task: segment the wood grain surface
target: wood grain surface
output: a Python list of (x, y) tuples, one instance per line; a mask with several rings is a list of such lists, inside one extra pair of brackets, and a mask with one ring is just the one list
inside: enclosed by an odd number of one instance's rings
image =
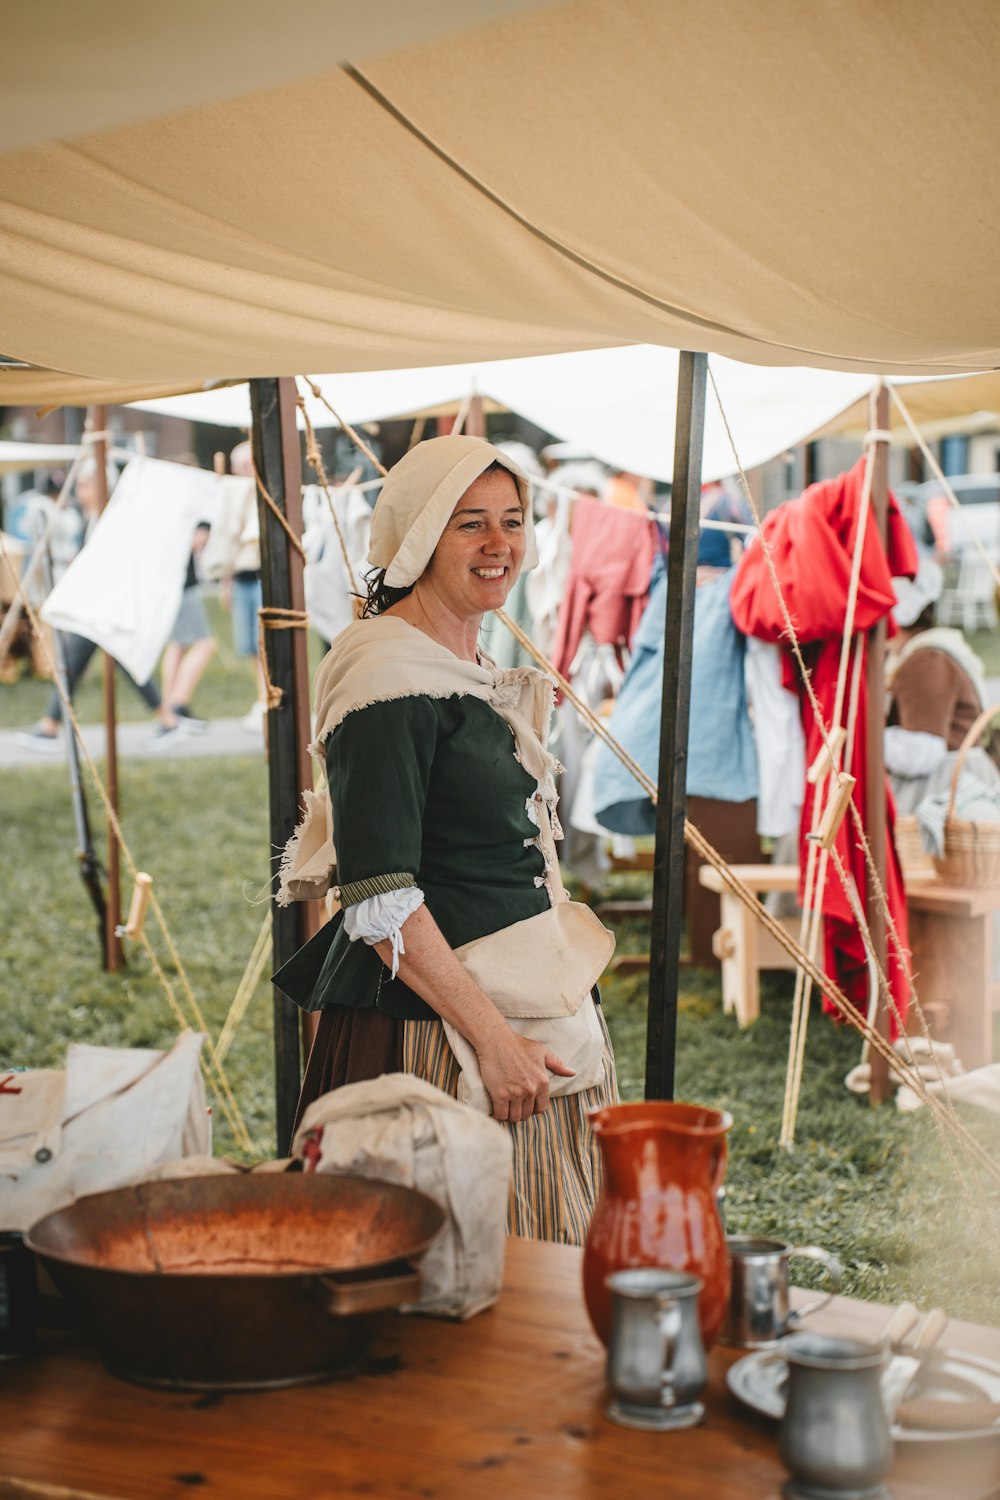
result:
[[(743, 1409), (725, 1389), (725, 1371), (737, 1354), (719, 1349), (712, 1352), (707, 1421), (686, 1433), (649, 1434), (625, 1430), (607, 1421), (603, 1351), (589, 1328), (582, 1300), (580, 1251), (511, 1239), (504, 1294), (496, 1308), (464, 1324), (391, 1316), (361, 1372), (325, 1384), (249, 1395), (203, 1396), (155, 1392), (121, 1382), (105, 1373), (93, 1349), (77, 1334), (46, 1332), (34, 1357), (0, 1366), (0, 1500), (46, 1496), (61, 1500), (172, 1500), (200, 1496), (207, 1500), (334, 1500), (354, 1496), (434, 1500), (490, 1500), (494, 1497), (668, 1497), (672, 1500), (778, 1500), (784, 1474), (777, 1458), (775, 1425)], [(981, 1500), (1000, 1483), (1000, 1441), (898, 1446), (891, 1483), (894, 1500)], [(830, 1332), (875, 1337), (888, 1319), (888, 1309), (838, 1298), (811, 1323)], [(954, 1323), (945, 1336), (945, 1346), (1000, 1360), (1000, 1331)]]

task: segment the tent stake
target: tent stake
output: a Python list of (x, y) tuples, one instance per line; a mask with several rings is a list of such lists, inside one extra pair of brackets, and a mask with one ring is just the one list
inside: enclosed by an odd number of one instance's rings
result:
[[(313, 784), (307, 747), (310, 739), (307, 636), (304, 628), (265, 631), (271, 682), (282, 692), (281, 702), (267, 714), (270, 851), (272, 875), (276, 872), (280, 855), (299, 818), (301, 791)], [(262, 482), (298, 537), (302, 532), (301, 457), (297, 428), (294, 379), (251, 379), (252, 437), (255, 463)], [(298, 1008), (279, 991), (273, 990), (277, 1152), (280, 1158), (288, 1152), (301, 1081), (301, 1058)], [(303, 562), (264, 500), (259, 496), (263, 608), (304, 611)], [(274, 967), (290, 959), (319, 925), (314, 903), (293, 903), (285, 909), (272, 905)]]
[(679, 354), (678, 383), (665, 632), (655, 844), (648, 1002), (645, 1097), (672, 1099), (674, 1087), (679, 971), (685, 860), (686, 775), (703, 440), (708, 355), (684, 351)]

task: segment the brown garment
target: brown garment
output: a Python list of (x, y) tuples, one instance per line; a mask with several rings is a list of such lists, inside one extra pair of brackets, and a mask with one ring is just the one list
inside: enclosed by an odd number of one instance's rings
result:
[(375, 1008), (361, 1008), (332, 1005), (322, 1010), (305, 1072), (293, 1130), (297, 1130), (304, 1112), (312, 1102), (323, 1094), (347, 1084), (369, 1080), (386, 1073), (401, 1071), (403, 1023)]
[[(757, 830), (757, 801), (753, 799), (739, 803), (725, 802), (718, 799), (690, 796), (687, 803), (687, 817), (730, 864), (757, 864), (763, 862)], [(718, 969), (721, 963), (713, 952), (713, 936), (721, 921), (720, 896), (700, 884), (697, 873), (704, 862), (691, 848), (687, 846), (685, 878), (685, 915), (687, 919), (688, 947), (691, 962), (697, 966)]]
[(929, 646), (912, 651), (899, 668), (892, 685), (893, 698), (887, 722), (909, 731), (918, 731), (945, 739), (949, 751), (957, 750), (980, 711), (979, 697), (972, 679), (953, 657), (942, 651)]

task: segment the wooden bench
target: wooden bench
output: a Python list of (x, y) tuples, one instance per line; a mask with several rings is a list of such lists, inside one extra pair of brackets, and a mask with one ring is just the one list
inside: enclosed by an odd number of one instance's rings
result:
[[(699, 871), (700, 884), (719, 895), (721, 908), (720, 926), (713, 936), (713, 949), (721, 964), (724, 1012), (733, 1012), (741, 1029), (756, 1020), (760, 1012), (759, 971), (766, 969), (794, 970), (796, 964), (772, 935), (763, 928), (757, 918), (728, 887), (715, 867), (705, 863)], [(793, 893), (798, 890), (798, 867), (793, 865), (761, 865), (732, 865), (733, 873), (755, 894), (762, 897), (770, 892)], [(797, 941), (800, 933), (800, 917), (794, 916), (776, 919)]]
[[(1000, 891), (961, 888), (940, 882), (930, 870), (905, 871), (912, 963), (916, 992), (935, 1040), (950, 1042), (967, 1069), (991, 1062), (993, 1012), (1000, 1008), (1000, 984), (994, 982), (992, 964), (992, 915), (1000, 906)], [(715, 952), (722, 964), (723, 1010), (734, 1012), (741, 1028), (756, 1020), (760, 1010), (759, 974), (764, 969), (794, 970), (795, 962), (724, 883), (715, 868), (704, 865), (699, 877), (703, 885), (720, 894), (721, 922), (714, 939)], [(794, 892), (798, 890), (799, 867), (792, 865), (734, 865), (733, 873), (761, 897), (768, 892)], [(798, 940), (800, 917), (781, 918), (781, 925)], [(912, 1030), (920, 1029), (914, 1016)]]

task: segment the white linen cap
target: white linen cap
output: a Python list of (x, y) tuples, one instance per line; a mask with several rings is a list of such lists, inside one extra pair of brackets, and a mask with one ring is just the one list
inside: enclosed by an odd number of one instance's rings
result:
[(528, 479), (514, 461), (498, 448), (477, 437), (448, 435), (419, 442), (389, 471), (373, 511), (368, 558), (373, 567), (385, 569), (385, 584), (392, 589), (412, 585), (424, 572), (459, 499), (482, 473), (498, 462), (516, 481), (522, 511), (526, 543), (523, 570), (533, 569), (537, 562)]

